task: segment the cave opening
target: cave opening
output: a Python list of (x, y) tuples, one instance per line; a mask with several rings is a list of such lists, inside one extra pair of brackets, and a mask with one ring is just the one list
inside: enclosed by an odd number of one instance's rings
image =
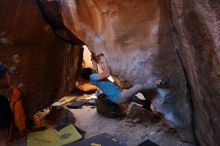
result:
[[(97, 95), (96, 92), (98, 88), (89, 82), (84, 80), (80, 76), (76, 79), (74, 91), (69, 95), (63, 97), (48, 107), (41, 110), (34, 114), (34, 124), (33, 131), (45, 130), (52, 127), (63, 127), (64, 125), (68, 125), (72, 123), (86, 132), (85, 139), (99, 134), (108, 132), (110, 134), (114, 136), (116, 135), (118, 139), (132, 146), (137, 144), (141, 141), (148, 139), (152, 139), (152, 141), (155, 141), (160, 144), (169, 143), (165, 141), (167, 136), (171, 137), (171, 141), (175, 143), (181, 143), (185, 146), (189, 145), (181, 142), (175, 135), (177, 133), (172, 129), (170, 134), (165, 127), (163, 122), (155, 118), (150, 112), (146, 111), (135, 104), (124, 104), (121, 108), (126, 112), (127, 116), (126, 118), (121, 111), (117, 106), (113, 105), (110, 106), (102, 101), (98, 101), (101, 111), (97, 111)], [(91, 53), (88, 47), (84, 45), (83, 47), (72, 47), (70, 48), (76, 49), (69, 52), (67, 56), (71, 55), (70, 60), (76, 55), (80, 55), (82, 57), (82, 61), (77, 62), (84, 68), (88, 67), (92, 68), (91, 57)], [(123, 88), (123, 85), (114, 77), (107, 78), (112, 82)], [(145, 100), (144, 94), (139, 93), (135, 95), (140, 99)], [(105, 114), (110, 110), (119, 114)], [(81, 49), (83, 48), (83, 52), (81, 54), (76, 51), (77, 49)], [(136, 141), (129, 140), (132, 136)], [(102, 70), (99, 66), (99, 71), (102, 72)], [(155, 107), (151, 106), (152, 110)], [(156, 139), (153, 138), (158, 136), (158, 138)], [(148, 135), (145, 135), (147, 131)], [(160, 141), (164, 141), (160, 143)]]
[[(88, 133), (84, 138), (88, 138), (102, 133), (108, 132), (112, 135), (120, 135), (121, 139), (129, 139), (132, 137), (139, 141), (143, 141), (142, 137), (146, 136), (144, 139), (158, 135), (158, 133), (165, 135), (167, 134), (164, 127), (162, 122), (158, 122), (153, 116), (150, 112), (147, 112), (141, 108), (141, 109), (137, 106), (132, 107), (131, 105), (125, 104), (121, 107), (125, 112), (126, 110), (129, 117), (125, 119), (118, 107), (114, 105), (110, 106), (102, 101), (103, 100), (97, 102), (97, 92), (98, 88), (87, 81), (86, 81), (79, 76), (76, 81), (74, 90), (71, 94), (60, 99), (48, 107), (41, 110), (37, 112), (34, 116), (34, 120), (35, 130), (44, 129), (50, 127), (61, 127), (68, 124), (72, 123)], [(88, 47), (84, 45), (83, 47), (82, 60), (82, 68), (88, 67), (92, 68), (91, 57), (91, 53)], [(140, 99), (145, 100), (144, 94), (138, 93), (135, 95)], [(112, 114), (104, 113), (109, 110), (114, 110), (109, 112), (117, 112), (121, 114)], [(146, 135), (146, 131), (151, 131), (151, 129), (157, 130), (147, 136)], [(97, 106), (101, 106), (101, 115), (97, 110)], [(115, 78), (110, 76), (108, 79), (112, 82), (115, 82), (113, 78)], [(137, 142), (129, 141), (129, 145), (137, 144)], [(142, 128), (146, 123), (149, 127)], [(120, 134), (126, 132), (125, 136)], [(99, 71), (102, 72), (102, 70), (99, 66)], [(160, 137), (157, 141), (164, 138)], [(175, 138), (175, 142), (179, 140)], [(133, 108), (128, 111), (129, 108)]]

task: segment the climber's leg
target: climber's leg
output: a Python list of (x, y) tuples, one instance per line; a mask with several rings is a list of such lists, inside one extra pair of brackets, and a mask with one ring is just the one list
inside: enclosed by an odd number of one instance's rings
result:
[(142, 90), (142, 85), (141, 84), (137, 84), (135, 85), (129, 89), (126, 89), (122, 90), (122, 91), (119, 96), (119, 98), (114, 102), (119, 103), (124, 103), (128, 102), (128, 100), (134, 96), (135, 96), (135, 94)]

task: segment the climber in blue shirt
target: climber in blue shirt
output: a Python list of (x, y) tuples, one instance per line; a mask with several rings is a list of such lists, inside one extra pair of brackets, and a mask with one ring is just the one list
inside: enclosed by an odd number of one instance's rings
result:
[[(81, 75), (84, 79), (89, 81), (103, 91), (103, 92), (106, 96), (106, 98), (113, 102), (121, 104), (119, 103), (126, 103), (127, 101), (135, 96), (135, 94), (142, 90), (146, 88), (157, 88), (158, 85), (161, 84), (162, 80), (157, 80), (154, 84), (148, 85), (150, 84), (140, 85), (142, 84), (137, 84), (132, 87), (128, 89), (120, 89), (117, 85), (112, 82), (108, 80), (108, 78), (110, 75), (110, 68), (108, 63), (106, 59), (103, 54), (99, 54), (98, 56), (94, 57), (93, 53), (92, 55), (92, 59), (91, 60), (93, 65), (93, 69), (89, 68), (84, 68), (81, 73)], [(99, 64), (103, 71), (104, 72), (99, 73), (98, 70), (97, 63)]]

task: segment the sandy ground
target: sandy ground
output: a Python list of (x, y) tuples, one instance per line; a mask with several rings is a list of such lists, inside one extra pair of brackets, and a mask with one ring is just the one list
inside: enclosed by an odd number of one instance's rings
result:
[(135, 146), (144, 141), (148, 139), (160, 145), (161, 146), (195, 146), (190, 144), (184, 143), (178, 138), (176, 136), (174, 133), (170, 132), (163, 126), (162, 122), (154, 123), (144, 123), (146, 124), (136, 123), (133, 122), (129, 119), (125, 118), (121, 120), (117, 119), (112, 119), (106, 118), (100, 115), (96, 112), (96, 109), (93, 109), (87, 106), (85, 106), (81, 109), (75, 109), (71, 110), (74, 114), (77, 120), (76, 125), (86, 131), (86, 135), (85, 138), (88, 138), (96, 135), (102, 133), (108, 133), (123, 143), (127, 144), (129, 146)]

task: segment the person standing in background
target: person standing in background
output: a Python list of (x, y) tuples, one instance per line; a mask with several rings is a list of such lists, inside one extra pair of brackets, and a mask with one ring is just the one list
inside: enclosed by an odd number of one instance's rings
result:
[(6, 65), (2, 64), (0, 64), (0, 145), (3, 146), (9, 146), (8, 135), (9, 137), (9, 131), (12, 121), (12, 112), (10, 106), (9, 100), (6, 94), (10, 89), (10, 80), (8, 72), (8, 69)]

